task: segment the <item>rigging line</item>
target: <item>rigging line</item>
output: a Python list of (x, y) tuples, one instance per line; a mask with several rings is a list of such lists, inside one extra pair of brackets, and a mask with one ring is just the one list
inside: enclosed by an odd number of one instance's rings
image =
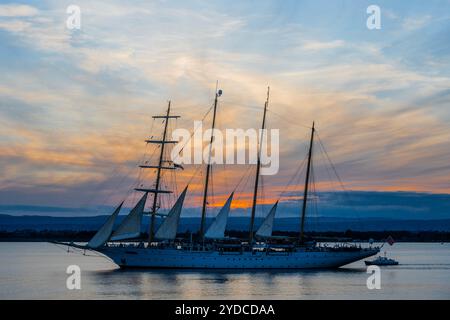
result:
[(223, 172), (224, 176), (224, 180), (225, 188), (227, 191), (229, 188), (228, 177), (227, 179), (226, 168), (227, 170), (225, 162), (223, 162), (222, 167)]
[[(111, 189), (112, 190), (116, 190), (118, 186), (122, 185), (125, 180), (130, 174), (132, 171), (136, 170), (136, 166), (132, 166), (124, 173), (123, 173), (121, 177), (118, 175), (114, 175), (120, 179), (117, 183), (112, 186), (116, 187)], [(113, 191), (112, 191), (108, 194), (103, 196), (101, 201), (99, 202), (103, 204), (109, 203), (109, 201), (113, 196)], [(131, 185), (133, 186), (138, 183), (139, 183), (140, 175), (140, 169), (138, 175), (138, 176)], [(128, 189), (123, 200), (124, 201), (125, 201), (133, 190)], [(103, 186), (107, 184), (107, 180), (106, 180), (99, 184), (98, 189), (103, 189)], [(91, 203), (95, 197), (95, 195), (94, 194), (90, 200)], [(142, 162), (140, 160), (138, 163)], [(117, 169), (118, 165), (116, 165)], [(98, 209), (97, 212), (99, 211)]]
[(155, 124), (155, 118), (152, 118), (152, 123), (150, 129), (150, 133), (149, 131), (150, 135), (151, 137), (153, 133), (154, 122)]
[[(222, 169), (223, 181), (223, 182), (226, 192), (228, 192), (229, 184), (228, 175), (226, 174), (227, 166), (226, 161), (224, 161), (224, 157), (225, 153), (222, 147), (222, 155), (221, 160), (219, 157), (219, 162), (220, 160), (222, 161), (221, 166), (215, 163), (217, 171), (218, 170)], [(221, 128), (223, 123), (223, 122), (220, 116), (221, 112), (221, 110), (217, 110), (217, 115), (216, 124), (217, 122), (216, 128)], [(216, 158), (217, 153), (216, 149), (216, 145), (214, 148), (214, 157)], [(215, 146), (216, 142), (216, 137), (214, 134), (214, 138), (213, 143)]]
[[(159, 203), (159, 210), (162, 210), (167, 209), (167, 201), (166, 197), (159, 196), (157, 199)], [(167, 186), (164, 180), (161, 180), (161, 181), (160, 185), (165, 189), (167, 189)]]
[[(351, 206), (355, 206), (355, 204), (351, 198), (349, 194), (349, 192), (345, 187), (333, 163), (326, 150), (324, 145), (321, 140), (319, 134), (317, 133), (318, 140), (320, 145), (324, 152), (336, 176), (340, 184), (340, 185), (344, 192), (344, 195)], [(356, 212), (357, 220), (360, 228), (362, 225), (360, 221), (361, 216), (357, 213)]]
[(293, 175), (288, 183), (280, 194), (279, 199), (280, 199), (284, 196), (287, 191), (287, 190), (292, 184), (294, 180), (298, 178), (299, 174), (302, 172), (305, 165), (306, 164), (307, 156), (303, 159), (303, 160), (300, 165), (297, 169), (294, 175)]
[[(96, 185), (96, 190), (104, 190), (104, 187), (109, 183), (111, 183), (111, 179), (118, 178), (119, 181), (110, 187), (117, 187), (122, 184), (125, 179), (130, 173), (131, 171), (135, 170), (135, 166), (131, 167), (121, 175), (117, 174), (119, 166), (123, 163), (115, 163), (112, 169), (113, 174)], [(98, 198), (98, 203), (105, 204), (110, 200), (113, 195), (112, 192), (110, 192)], [(98, 195), (97, 193), (93, 193), (85, 202), (83, 202), (82, 206), (87, 206), (85, 205), (91, 204)], [(117, 188), (113, 188), (110, 190), (114, 190)]]
[(316, 228), (317, 228), (318, 211), (318, 200), (319, 198), (316, 186), (316, 180), (315, 167), (313, 163), (311, 165), (311, 172), (312, 176), (311, 187), (313, 195), (314, 195), (312, 201), (313, 199), (313, 205), (314, 213), (313, 215), (315, 219), (313, 219), (313, 222)]
[(243, 186), (243, 190), (247, 189), (247, 188), (250, 178), (250, 176), (252, 175), (248, 174), (244, 184)]
[(196, 177), (199, 170), (203, 168), (202, 167), (200, 164), (199, 167), (198, 165), (194, 172), (191, 176), (187, 183), (188, 185), (191, 184), (191, 183), (194, 178), (195, 177)]
[[(291, 186), (295, 179), (298, 179), (304, 168), (306, 164), (307, 158), (308, 160), (308, 155), (306, 155), (304, 159), (302, 161), (294, 174), (291, 178), (290, 180), (281, 193), (280, 192), (279, 199), (280, 199), (284, 196), (287, 191), (287, 189)], [(304, 146), (307, 150), (308, 148), (305, 144)]]
[(223, 98), (223, 100), (227, 105), (234, 106), (238, 106), (238, 108), (256, 110), (260, 111), (265, 107), (261, 107), (260, 105), (253, 104), (255, 105), (246, 104), (242, 104), (241, 101), (241, 100), (232, 99), (228, 98)]
[(320, 153), (322, 162), (322, 166), (324, 167), (327, 174), (328, 179), (331, 186), (331, 190), (333, 190), (335, 189), (334, 180), (331, 173), (330, 172), (326, 158), (326, 157), (322, 149), (322, 147), (319, 147), (318, 149)]
[(178, 187), (177, 175), (174, 172), (174, 179), (176, 194), (176, 198), (173, 200), (176, 201), (176, 200), (179, 196), (180, 195)]
[(242, 175), (241, 176), (239, 181), (236, 185), (233, 191), (233, 192), (237, 192), (236, 191), (245, 177), (249, 176), (249, 172), (251, 171), (252, 167), (253, 166), (248, 166), (244, 174)]
[[(192, 180), (196, 177), (198, 172), (202, 167), (203, 166), (199, 165), (189, 179), (187, 183), (188, 185), (191, 184)], [(188, 142), (192, 137), (198, 129), (200, 125), (196, 128), (194, 128), (194, 130), (189, 138), (186, 142), (183, 147), (180, 151), (180, 153), (183, 152), (183, 151), (186, 146)], [(208, 115), (210, 113), (214, 106), (211, 106), (205, 114), (201, 122), (203, 122)], [(176, 161), (174, 160), (176, 159), (172, 159), (172, 162)], [(179, 153), (177, 156), (178, 157)]]
[(321, 139), (320, 138), (318, 133), (316, 131), (320, 145), (324, 152), (330, 164), (330, 165), (334, 172), (341, 186), (344, 191), (347, 191), (335, 167), (333, 161), (332, 163), (331, 159), (328, 154), (323, 144)]
[[(129, 176), (131, 172), (135, 170), (136, 165), (139, 165), (141, 163), (146, 160), (147, 154), (147, 148), (144, 148), (144, 151), (142, 155), (139, 159), (137, 163), (137, 164), (132, 167), (120, 176), (121, 175), (114, 175), (114, 177), (118, 177), (120, 179), (115, 185), (115, 189), (119, 186), (124, 182), (125, 178)], [(104, 196), (100, 203), (104, 204), (107, 203), (111, 199), (113, 195), (112, 192), (108, 195)], [(141, 178), (141, 170), (139, 170), (137, 179), (133, 182), (132, 186), (139, 182)], [(98, 185), (98, 189), (103, 189), (103, 186), (107, 183), (107, 179), (100, 184)], [(150, 130), (150, 134), (151, 136), (153, 131), (155, 120), (153, 118)], [(117, 169), (119, 166), (118, 162), (113, 168), (113, 172), (117, 172)], [(125, 201), (130, 194), (130, 190), (129, 189), (125, 196), (124, 201)], [(149, 161), (153, 156), (156, 150), (154, 150), (154, 151), (150, 156), (150, 157)], [(90, 200), (91, 203), (95, 196), (94, 194)]]
[[(111, 177), (109, 178), (119, 177), (120, 181), (116, 184), (116, 186), (121, 185), (124, 180), (129, 174), (132, 170), (128, 170), (121, 178), (119, 175), (115, 174)], [(100, 201), (98, 201), (102, 204), (106, 204), (111, 199), (112, 195), (112, 193), (107, 194), (109, 195), (104, 195)], [(92, 203), (94, 199), (97, 196), (94, 192), (91, 197), (84, 202), (84, 206), (85, 206)], [(97, 189), (104, 189), (103, 187), (109, 182), (107, 178), (105, 180), (101, 182), (97, 185)], [(116, 174), (118, 168), (121, 163), (115, 163), (111, 171)], [(153, 122), (152, 120), (151, 131), (152, 132), (154, 120)], [(146, 153), (144, 151), (144, 157)]]
[(173, 188), (175, 192), (175, 193), (174, 197), (175, 196), (173, 200), (176, 201), (176, 199), (177, 199), (179, 195), (178, 190), (177, 175), (174, 171), (176, 170), (172, 170), (171, 175), (171, 179), (172, 177), (171, 181), (173, 181)]
[[(261, 182), (261, 188), (260, 199), (263, 200), (259, 202), (264, 204), (266, 199), (265, 189), (264, 180), (264, 175), (262, 175), (260, 176)], [(260, 206), (259, 210), (260, 215), (264, 215), (264, 211), (262, 207)]]
[(214, 166), (211, 166), (210, 178), (211, 184), (211, 194), (212, 202), (210, 203), (215, 204), (216, 202), (216, 195), (215, 191), (214, 174), (215, 170)]
[(135, 187), (139, 187), (140, 185), (143, 181), (144, 177), (142, 177), (144, 172), (144, 168), (139, 168), (139, 164), (146, 163), (144, 162), (149, 162), (153, 157), (156, 151), (156, 148), (150, 156), (150, 160), (146, 161), (145, 160), (147, 156), (147, 149), (146, 147), (144, 153), (142, 157), (137, 163), (137, 164), (132, 167), (123, 177), (120, 182), (121, 185), (123, 181), (124, 181), (126, 177), (128, 177), (133, 169), (136, 169), (136, 165), (138, 168), (138, 173), (136, 178), (127, 192), (127, 196), (133, 192)]
[[(174, 178), (174, 170), (170, 170), (167, 172), (163, 172), (161, 176), (161, 180), (166, 190), (172, 190), (172, 193), (160, 198), (164, 198), (163, 202), (164, 208), (166, 205), (168, 209), (170, 207), (169, 203), (173, 200), (174, 196), (175, 198), (177, 193), (176, 185), (174, 186), (172, 182)], [(163, 159), (168, 159), (168, 155), (171, 153), (172, 147), (170, 146), (164, 150)], [(168, 132), (172, 132), (171, 131), (172, 128), (170, 124), (168, 127)]]
[[(173, 185), (174, 193), (172, 196), (172, 202), (175, 203), (179, 195), (178, 190), (177, 175), (174, 169), (172, 172), (171, 170), (171, 180)], [(172, 124), (171, 122), (171, 132), (173, 135), (173, 131), (177, 128), (178, 128), (178, 118), (175, 118), (175, 124)], [(173, 150), (173, 146), (171, 146), (170, 149), (170, 154), (172, 154)]]
[(182, 153), (188, 142), (190, 142), (195, 133), (199, 128), (201, 126), (202, 126), (205, 119), (214, 107), (214, 103), (207, 111), (200, 122), (197, 126), (193, 131), (189, 138), (184, 144), (180, 150), (178, 154), (177, 154), (175, 159), (172, 159), (172, 160), (174, 163), (179, 156), (181, 152)]
[(295, 126), (310, 129), (312, 129), (312, 127), (307, 125), (300, 124), (289, 119), (275, 112), (270, 109), (266, 109), (270, 112), (277, 116), (283, 120), (288, 122), (294, 125)]
[(317, 181), (321, 178), (324, 185), (324, 188), (327, 188), (331, 190), (333, 185), (331, 180), (332, 180), (327, 166), (328, 164), (329, 163), (324, 163), (326, 160), (322, 150), (319, 145), (319, 147), (315, 148), (315, 160), (314, 167), (316, 168), (320, 168), (320, 172), (325, 171), (323, 175), (323, 177), (318, 174), (317, 173), (316, 181)]
[[(241, 186), (243, 186), (243, 190), (247, 189), (247, 186), (249, 182), (251, 174), (250, 176), (250, 174), (252, 171), (252, 166), (249, 166), (246, 173), (242, 176), (237, 186), (236, 187), (235, 192), (245, 177), (245, 183)], [(239, 194), (235, 197), (238, 199), (243, 199), (241, 198), (245, 197)]]

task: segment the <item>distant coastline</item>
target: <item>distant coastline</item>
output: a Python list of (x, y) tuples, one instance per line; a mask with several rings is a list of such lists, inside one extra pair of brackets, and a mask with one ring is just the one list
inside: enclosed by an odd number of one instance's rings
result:
[[(407, 231), (356, 231), (348, 230), (344, 232), (329, 231), (325, 232), (310, 232), (306, 235), (320, 241), (338, 241), (345, 242), (351, 238), (357, 242), (358, 240), (365, 241), (372, 239), (377, 242), (383, 242), (388, 236), (392, 236), (396, 242), (450, 242), (450, 232), (430, 231), (419, 231), (415, 232)], [(69, 230), (63, 231), (53, 231), (45, 230), (41, 231), (29, 230), (21, 230), (17, 231), (0, 231), (0, 242), (45, 242), (50, 241), (85, 242), (92, 238), (96, 231), (73, 231)], [(248, 232), (228, 230), (228, 236), (233, 237), (246, 237)], [(289, 236), (294, 237), (299, 235), (295, 232), (275, 232), (274, 235), (279, 236)], [(180, 233), (178, 237), (188, 238), (190, 233)], [(141, 239), (147, 239), (147, 234), (143, 233)]]
[[(394, 219), (379, 217), (347, 218), (319, 216), (307, 218), (306, 223), (306, 231), (326, 232), (331, 231), (343, 232), (347, 230), (362, 231), (439, 231), (450, 232), (450, 219)], [(51, 231), (94, 231), (98, 230), (108, 217), (107, 215), (93, 216), (81, 216), (61, 217), (29, 215), (16, 216), (3, 214), (0, 214), (0, 231), (8, 231), (31, 230), (42, 231), (46, 230)], [(281, 217), (275, 219), (274, 231), (278, 231), (287, 232), (299, 230), (299, 225), (300, 219), (297, 217)], [(230, 216), (226, 229), (240, 231), (248, 230), (249, 221), (249, 217), (235, 216)], [(194, 217), (181, 217), (179, 228), (179, 232), (195, 231), (199, 229), (199, 219)], [(142, 230), (147, 230), (149, 220), (147, 216), (144, 216)], [(256, 217), (255, 222), (257, 226), (262, 222), (262, 217)], [(120, 215), (117, 219), (117, 225), (121, 222), (124, 216)], [(210, 217), (205, 219), (207, 224), (212, 223), (212, 218)]]
[[(330, 217), (316, 217), (308, 219), (306, 229), (308, 235), (316, 237), (345, 239), (350, 238), (365, 240), (371, 239), (381, 241), (391, 235), (396, 241), (415, 242), (450, 242), (450, 219), (430, 220), (415, 220), (376, 218), (355, 219)], [(54, 240), (65, 241), (85, 241), (89, 240), (109, 216), (71, 217), (33, 216), (16, 216), (0, 214), (0, 241), (50, 241)], [(275, 219), (274, 235), (288, 235), (294, 237), (298, 235), (299, 219), (291, 217)], [(245, 217), (235, 217), (229, 218), (227, 235), (235, 237), (246, 237), (248, 233), (249, 218)], [(189, 234), (199, 229), (199, 219), (190, 217), (182, 217), (180, 222), (179, 235), (189, 238)], [(142, 229), (144, 240), (148, 225), (148, 217), (144, 217)], [(261, 218), (256, 218), (257, 226), (262, 222)], [(124, 216), (119, 216), (117, 223), (120, 223)], [(212, 219), (208, 218), (205, 223), (210, 224)]]

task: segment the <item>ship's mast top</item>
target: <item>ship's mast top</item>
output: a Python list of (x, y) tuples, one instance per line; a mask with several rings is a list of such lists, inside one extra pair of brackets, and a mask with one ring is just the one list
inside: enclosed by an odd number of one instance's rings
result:
[(256, 212), (257, 198), (259, 182), (260, 169), (261, 165), (261, 145), (263, 142), (264, 132), (266, 119), (266, 115), (269, 102), (270, 91), (270, 87), (268, 87), (267, 92), (267, 96), (266, 101), (264, 106), (264, 110), (262, 124), (262, 128), (259, 142), (258, 146), (257, 163), (255, 181), (253, 197), (251, 216), (249, 235), (249, 243), (252, 244), (254, 236), (254, 221)]
[(214, 139), (214, 133), (216, 117), (218, 101), (218, 99), (222, 94), (222, 90), (218, 90), (218, 82), (216, 82), (216, 88), (213, 112), (211, 135), (209, 147), (208, 161), (206, 169), (206, 173), (204, 191), (203, 196), (202, 211), (200, 229), (200, 236), (201, 240), (204, 240), (205, 226), (206, 211), (207, 203), (208, 191), (208, 187), (211, 171), (211, 152), (212, 146)]
[(312, 158), (313, 148), (315, 130), (315, 126), (314, 121), (312, 127), (311, 131), (311, 135), (308, 155), (308, 159), (306, 175), (304, 190), (304, 191), (301, 220), (299, 237), (300, 243), (304, 243), (304, 224), (306, 212), (308, 193), (309, 184), (311, 169)]

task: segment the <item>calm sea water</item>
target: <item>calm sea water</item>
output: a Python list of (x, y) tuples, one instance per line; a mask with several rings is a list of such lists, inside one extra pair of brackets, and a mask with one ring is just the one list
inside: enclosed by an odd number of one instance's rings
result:
[[(388, 256), (399, 260), (400, 266), (383, 267), (381, 273), (381, 290), (367, 290), (366, 282), (368, 275), (363, 262), (354, 263), (338, 270), (328, 271), (243, 271), (165, 270), (153, 270), (123, 271), (106, 259), (98, 256), (84, 256), (80, 253), (68, 252), (63, 248), (47, 243), (0, 243), (0, 299), (450, 299), (450, 244), (397, 243), (392, 247), (387, 247)], [(66, 269), (68, 265), (78, 265), (81, 269), (81, 290), (67, 290), (66, 285)]]

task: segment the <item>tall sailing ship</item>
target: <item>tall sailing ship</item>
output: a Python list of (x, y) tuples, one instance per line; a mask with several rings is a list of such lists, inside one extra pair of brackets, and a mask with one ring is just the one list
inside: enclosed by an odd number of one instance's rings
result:
[[(164, 171), (177, 170), (180, 166), (164, 158), (166, 145), (178, 143), (168, 139), (168, 122), (179, 117), (171, 114), (171, 105), (169, 101), (166, 114), (152, 117), (156, 119), (162, 119), (164, 124), (162, 139), (148, 139), (146, 143), (159, 145), (159, 155), (157, 164), (140, 164), (140, 168), (156, 170), (156, 179), (152, 188), (139, 187), (134, 190), (143, 194), (130, 212), (115, 229), (115, 223), (124, 202), (118, 206), (104, 224), (87, 244), (63, 243), (73, 247), (95, 251), (109, 258), (121, 268), (193, 268), (216, 269), (295, 269), (336, 268), (377, 254), (380, 249), (375, 246), (362, 247), (351, 244), (328, 246), (305, 238), (305, 217), (307, 209), (312, 162), (313, 146), (316, 128), (312, 125), (307, 161), (305, 185), (301, 204), (300, 229), (297, 238), (279, 237), (272, 236), (278, 201), (272, 207), (259, 227), (255, 230), (255, 218), (258, 195), (261, 161), (260, 145), (258, 150), (248, 239), (225, 237), (227, 222), (234, 195), (233, 191), (210, 225), (206, 226), (206, 219), (209, 185), (211, 177), (211, 160), (206, 165), (200, 228), (194, 240), (191, 233), (190, 239), (177, 238), (178, 227), (188, 186), (184, 188), (167, 214), (160, 212), (157, 200), (173, 192), (162, 188), (161, 178)], [(143, 214), (150, 214), (148, 241), (130, 242), (130, 239), (140, 238)], [(212, 118), (212, 133), (215, 129), (218, 100), (223, 91), (216, 89)], [(264, 106), (260, 143), (263, 139), (269, 101), (269, 90)], [(145, 213), (146, 201), (151, 198), (150, 211)], [(163, 219), (157, 228), (156, 217)], [(213, 142), (214, 136), (211, 133), (210, 148)], [(211, 147), (208, 154), (211, 158)]]

